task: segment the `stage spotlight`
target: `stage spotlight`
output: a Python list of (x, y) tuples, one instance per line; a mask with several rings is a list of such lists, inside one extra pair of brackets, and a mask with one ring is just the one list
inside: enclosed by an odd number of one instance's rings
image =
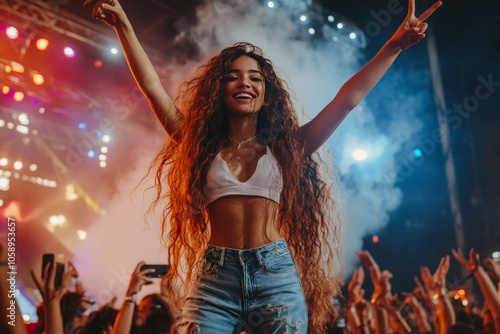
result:
[(82, 130), (87, 128), (87, 127), (86, 123), (82, 122), (78, 124), (78, 128)]
[(48, 40), (44, 38), (41, 38), (37, 40), (36, 45), (37, 49), (41, 51), (43, 51), (47, 49), (49, 44), (49, 42)]
[(103, 66), (103, 64), (102, 60), (98, 60), (100, 59), (96, 60), (94, 63), (94, 66), (97, 68), (99, 68)]
[(29, 125), (29, 118), (27, 114), (25, 113), (20, 113), (17, 118), (20, 124), (25, 125)]
[(268, 1), (267, 6), (270, 8), (274, 8), (275, 7), (275, 3), (272, 1)]
[(64, 55), (69, 58), (73, 58), (75, 55), (75, 50), (70, 47), (65, 47), (63, 53), (64, 51)]
[(117, 55), (119, 51), (118, 50), (117, 48), (113, 47), (114, 48), (110, 48), (112, 49), (110, 50), (113, 55)]
[(4, 176), (0, 176), (0, 190), (3, 191), (8, 191), (10, 188), (10, 181), (9, 177)]
[(337, 26), (338, 29), (341, 29), (345, 26), (341, 23), (338, 23)]
[(51, 226), (55, 227), (56, 226), (60, 226), (64, 225), (67, 221), (66, 217), (63, 215), (54, 216), (56, 215), (49, 217), (49, 222)]
[(361, 149), (358, 149), (354, 150), (352, 155), (354, 159), (358, 161), (362, 161), (367, 159), (368, 155), (366, 151)]
[(99, 164), (101, 168), (105, 168), (107, 165), (106, 161), (100, 161), (100, 164)]
[(22, 161), (18, 161), (20, 160), (16, 161), (15, 161), (13, 165), (14, 169), (19, 170), (21, 170), (23, 166), (23, 165)]
[(15, 92), (13, 97), (16, 102), (20, 102), (24, 100), (24, 93), (20, 92)]
[(39, 167), (35, 164), (31, 164), (29, 167), (29, 170), (33, 172), (35, 172), (38, 168)]
[(37, 73), (33, 75), (33, 83), (34, 81), (35, 85), (37, 85), (39, 86), (44, 84), (44, 76), (38, 73)]
[[(20, 73), (24, 73), (25, 71), (25, 69), (23, 65), (19, 63), (15, 62), (11, 62), (11, 66), (9, 66), (10, 69), (15, 72)], [(7, 71), (7, 66), (6, 68), (6, 73)]]
[(335, 20), (334, 16), (330, 15), (327, 17), (328, 22), (333, 23)]
[(95, 156), (95, 152), (94, 150), (90, 150), (87, 152), (87, 156), (90, 158), (93, 158)]
[(301, 15), (299, 18), (301, 22), (306, 22), (308, 18), (307, 17), (306, 15)]
[(413, 151), (413, 156), (418, 159), (419, 157), (420, 159), (423, 155), (423, 153), (421, 149), (419, 148), (415, 148)]
[(352, 31), (349, 35), (350, 39), (355, 39), (356, 38), (356, 34), (353, 32)]
[(19, 32), (15, 27), (11, 26), (9, 26), (6, 30), (6, 34), (8, 38), (14, 40), (18, 38), (19, 36)]
[(101, 149), (101, 153), (105, 154), (108, 153), (108, 147), (106, 146), (102, 146)]
[(500, 260), (500, 251), (497, 251), (493, 252), (491, 257), (495, 260)]
[(309, 32), (310, 35), (314, 35), (316, 32), (314, 28), (309, 28), (308, 32)]
[(16, 131), (22, 134), (29, 134), (29, 127), (22, 125), (17, 125), (16, 127)]
[(77, 233), (79, 239), (81, 240), (85, 240), (87, 237), (87, 232), (83, 230), (78, 230)]
[(105, 135), (102, 137), (102, 141), (108, 143), (110, 140), (111, 139), (109, 135)]
[(0, 161), (0, 166), (7, 166), (9, 162), (10, 161), (6, 158), (1, 158)]
[(7, 94), (10, 92), (10, 87), (6, 86), (3, 86), (2, 89), (2, 93), (6, 95)]
[(372, 237), (372, 241), (375, 245), (376, 244), (380, 241), (380, 239), (378, 235), (373, 235)]
[(75, 186), (72, 184), (67, 184), (65, 188), (65, 199), (68, 201), (73, 201), (79, 198), (78, 194), (77, 194)]

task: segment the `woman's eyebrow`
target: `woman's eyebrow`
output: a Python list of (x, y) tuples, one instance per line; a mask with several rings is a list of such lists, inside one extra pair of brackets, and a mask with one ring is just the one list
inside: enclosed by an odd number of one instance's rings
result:
[[(262, 72), (259, 70), (255, 69), (251, 69), (247, 72), (252, 73), (254, 73), (262, 75)], [(227, 73), (241, 73), (241, 70), (237, 69), (232, 69)]]

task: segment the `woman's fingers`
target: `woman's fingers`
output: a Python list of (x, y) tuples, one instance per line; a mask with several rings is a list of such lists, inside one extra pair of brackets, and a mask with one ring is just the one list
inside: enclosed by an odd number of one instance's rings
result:
[(422, 24), (421, 22), (418, 26), (420, 33), (425, 33), (426, 29), (427, 31), (428, 25), (428, 24), (424, 22)]
[(418, 21), (422, 22), (429, 18), (437, 8), (438, 8), (442, 5), (442, 1), (438, 1), (435, 3), (428, 9), (418, 17)]
[(94, 0), (85, 0), (83, 4), (83, 7), (85, 7), (89, 5), (91, 5), (96, 1)]
[(408, 10), (407, 17), (413, 17), (415, 13), (415, 1), (413, 0), (409, 0), (408, 6)]

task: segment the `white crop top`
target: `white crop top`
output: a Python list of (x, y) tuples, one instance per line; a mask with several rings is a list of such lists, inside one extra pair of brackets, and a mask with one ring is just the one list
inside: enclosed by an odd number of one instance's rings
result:
[(264, 197), (279, 203), (280, 196), (283, 184), (282, 177), (278, 163), (267, 145), (266, 146), (266, 153), (259, 159), (254, 173), (247, 181), (243, 182), (236, 179), (231, 173), (226, 162), (222, 158), (219, 152), (212, 162), (207, 173), (204, 204), (207, 205), (219, 198), (230, 195), (257, 196)]

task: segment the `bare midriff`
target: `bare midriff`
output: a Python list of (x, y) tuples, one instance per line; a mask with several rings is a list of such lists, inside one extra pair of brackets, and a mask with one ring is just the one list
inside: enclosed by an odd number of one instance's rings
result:
[(247, 249), (259, 247), (277, 240), (281, 238), (276, 226), (278, 207), (277, 203), (266, 198), (253, 196), (225, 196), (213, 202), (209, 206), (209, 213), (211, 233), (209, 243), (218, 246), (236, 249)]

